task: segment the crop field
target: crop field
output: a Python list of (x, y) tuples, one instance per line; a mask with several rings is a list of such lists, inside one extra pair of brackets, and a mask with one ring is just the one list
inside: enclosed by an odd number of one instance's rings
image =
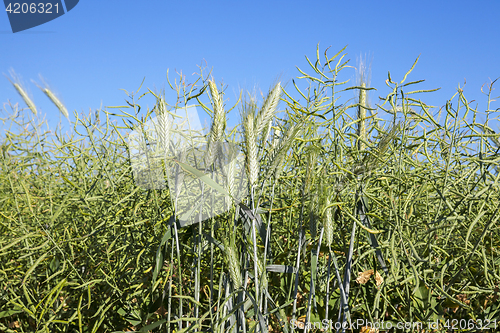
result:
[[(389, 75), (385, 83), (390, 89), (388, 96), (379, 96), (368, 80), (369, 69), (358, 63), (355, 82), (341, 82), (339, 74), (354, 68), (342, 50), (333, 55), (318, 50), (315, 59), (307, 59), (297, 79), (288, 84), (277, 81), (261, 99), (243, 92), (235, 104), (226, 103), (225, 87), (201, 67), (197, 81), (188, 83), (182, 75), (168, 81), (176, 100), (142, 86), (136, 91), (127, 93), (124, 105), (75, 116), (70, 134), (46, 129), (24, 87), (13, 78), (11, 82), (19, 93), (18, 104), (5, 104), (1, 116), (3, 130), (0, 141), (0, 332), (353, 332), (435, 332), (500, 330), (500, 137), (493, 82), (483, 87), (487, 109), (474, 109), (461, 88), (438, 108), (425, 104), (425, 94), (434, 91), (420, 88), (422, 80), (410, 81), (417, 59), (402, 78)], [(66, 118), (69, 112), (49, 88), (41, 88)], [(209, 128), (201, 128), (193, 110), (210, 114)], [(228, 125), (227, 115), (231, 110), (240, 113), (240, 125)], [(152, 109), (140, 104), (148, 97), (156, 100)]]

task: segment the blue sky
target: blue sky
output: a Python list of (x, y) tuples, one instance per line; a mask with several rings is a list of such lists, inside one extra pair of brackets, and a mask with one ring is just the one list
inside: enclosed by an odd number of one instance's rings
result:
[[(466, 80), (465, 93), (469, 100), (477, 100), (480, 111), (486, 108), (486, 97), (480, 91), (482, 85), (500, 77), (500, 55), (498, 15), (500, 8), (500, 1), (235, 1), (136, 1), (122, 0), (90, 1), (82, 0), (73, 10), (55, 20), (23, 32), (12, 34), (6, 13), (0, 13), (0, 73), (8, 75), (11, 68), (23, 79), (41, 113), (55, 126), (60, 118), (59, 112), (48, 99), (30, 80), (40, 82), (40, 73), (65, 104), (73, 120), (73, 111), (88, 113), (103, 106), (124, 105), (124, 90), (135, 91), (145, 77), (144, 87), (155, 89), (167, 88), (166, 75), (168, 68), (173, 78), (176, 70), (185, 73), (189, 82), (193, 82), (199, 65), (206, 61), (216, 81), (227, 84), (228, 106), (235, 102), (239, 88), (250, 89), (257, 87), (265, 93), (280, 74), (285, 82), (300, 75), (295, 66), (307, 69), (306, 55), (314, 59), (318, 42), (321, 54), (330, 45), (330, 56), (347, 45), (346, 53), (353, 66), (361, 53), (372, 59), (371, 84), (378, 91), (370, 96), (373, 101), (389, 92), (385, 82), (388, 70), (398, 82), (420, 54), (419, 62), (408, 80), (426, 79), (419, 88), (428, 89), (442, 87), (440, 91), (420, 96), (428, 104), (442, 106)], [(24, 103), (6, 78), (0, 76), (0, 102)], [(349, 68), (344, 75), (355, 83), (355, 71)], [(345, 98), (353, 98), (353, 92), (345, 92)], [(233, 120), (239, 117), (237, 112), (231, 115)]]

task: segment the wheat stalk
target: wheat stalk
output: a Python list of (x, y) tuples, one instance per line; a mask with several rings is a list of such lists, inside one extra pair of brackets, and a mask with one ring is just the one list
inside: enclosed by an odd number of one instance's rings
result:
[[(364, 141), (366, 140), (366, 107), (365, 109), (366, 101), (366, 90), (360, 88), (359, 93), (359, 97), (358, 114), (357, 116), (359, 120), (358, 125), (358, 149), (362, 151), (365, 147)], [(365, 88), (366, 86), (365, 82), (361, 82), (361, 87)]]
[(300, 134), (301, 130), (301, 123), (295, 123), (286, 131), (285, 135), (281, 137), (281, 139), (277, 145), (271, 150), (269, 159), (270, 165), (268, 172), (270, 174), (274, 173), (275, 178), (278, 178), (282, 170), (279, 167), (282, 163), (285, 157), (286, 153), (293, 143), (296, 137)]
[(19, 79), (13, 70), (11, 71), (10, 72), (12, 77), (15, 82), (14, 82), (7, 77), (7, 78), (11, 83), (27, 105), (36, 116), (37, 114), (37, 110), (35, 105), (21, 85)]
[(272, 122), (273, 117), (280, 99), (281, 91), (281, 86), (279, 82), (278, 82), (268, 95), (265, 101), (256, 118), (255, 122), (255, 126), (257, 135), (264, 133), (262, 137), (262, 143), (266, 142), (269, 134)]
[(325, 234), (326, 245), (330, 248), (333, 242), (334, 228), (332, 215), (332, 211), (330, 205), (330, 200), (329, 195), (326, 195), (326, 197), (324, 203), (325, 210), (324, 212), (323, 219)]
[(235, 245), (234, 241), (227, 241), (225, 238), (224, 242), (225, 252), (225, 260), (229, 270), (229, 274), (232, 281), (233, 281), (233, 285), (235, 289), (239, 289), (243, 285), (241, 273), (238, 256), (238, 251)]
[(210, 135), (208, 142), (208, 149), (206, 157), (206, 167), (209, 168), (213, 163), (216, 157), (217, 144), (220, 140), (223, 134), (225, 123), (225, 112), (223, 107), (222, 100), (221, 96), (214, 81), (210, 80), (208, 82), (212, 98), (213, 112), (213, 120)]
[(37, 86), (54, 104), (65, 117), (69, 120), (69, 114), (66, 108), (62, 102), (55, 95), (50, 89), (48, 85), (44, 81), (42, 77), (40, 76), (41, 79), (44, 84), (44, 88), (38, 85)]
[(246, 147), (246, 162), (248, 177), (249, 182), (251, 186), (257, 182), (259, 170), (258, 159), (257, 142), (256, 144), (257, 137), (256, 132), (254, 126), (254, 112), (249, 112), (243, 120), (244, 132)]
[[(229, 150), (227, 154), (228, 163), (225, 166), (224, 164), (222, 169), (225, 173), (225, 178), (226, 182), (227, 190), (230, 195), (234, 197), (235, 195), (235, 176), (237, 157), (237, 153), (233, 146), (229, 146)], [(232, 204), (232, 199), (228, 196), (226, 196), (226, 206), (228, 210)]]
[(163, 98), (159, 98), (157, 106), (157, 133), (161, 149), (167, 154), (169, 146), (170, 130), (170, 126), (171, 126), (170, 122), (169, 115), (166, 110), (166, 104)]
[(56, 106), (63, 115), (69, 120), (69, 114), (66, 108), (60, 100), (47, 88), (43, 88), (42, 90), (46, 95)]
[(362, 89), (359, 89), (358, 102), (358, 111), (357, 115), (358, 121), (357, 131), (358, 139), (358, 149), (362, 151), (365, 147), (364, 143), (367, 139), (366, 124), (366, 115), (368, 107), (367, 100), (367, 92), (365, 89), (368, 83), (367, 70), (366, 66), (363, 60), (360, 58), (358, 71), (359, 79), (359, 85)]

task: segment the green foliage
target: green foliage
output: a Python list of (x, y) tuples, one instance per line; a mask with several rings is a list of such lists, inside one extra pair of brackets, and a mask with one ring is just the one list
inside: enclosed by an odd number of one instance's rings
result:
[[(443, 333), (452, 319), (471, 319), (476, 326), (499, 317), (500, 256), (499, 209), (499, 135), (489, 126), (497, 112), (491, 109), (493, 83), (489, 86), (488, 109), (484, 115), (471, 107), (461, 88), (438, 112), (413, 95), (434, 90), (411, 90), (419, 81), (405, 83), (416, 62), (400, 83), (389, 76), (386, 82), (391, 91), (374, 106), (363, 105), (372, 90), (362, 79), (360, 85), (348, 87), (340, 79), (340, 72), (350, 67), (342, 50), (332, 57), (320, 57), (318, 48), (316, 61), (307, 60), (312, 74), (299, 69), (305, 90), (293, 81), (296, 94), (277, 83), (259, 108), (254, 101), (243, 106), (242, 124), (232, 131), (226, 129), (223, 91), (202, 70), (195, 84), (187, 84), (182, 76), (171, 85), (178, 95), (175, 105), (168, 105), (163, 94), (127, 92), (127, 104), (75, 120), (72, 134), (43, 132), (41, 123), (15, 105), (2, 121), (9, 126), (0, 143), (0, 331), (87, 332), (139, 331), (169, 332), (205, 331), (220, 332), (294, 332), (302, 323), (329, 320), (355, 324), (358, 319), (374, 322), (439, 322)], [(195, 102), (213, 116), (207, 167), (218, 161), (217, 143), (237, 139), (246, 155), (249, 195), (242, 201), (230, 201), (233, 184), (226, 188), (185, 162), (176, 161), (182, 168), (198, 176), (204, 185), (227, 195), (230, 209), (225, 213), (205, 221), (181, 228), (178, 224), (174, 196), (168, 189), (143, 189), (135, 185), (125, 136), (133, 129), (140, 127), (156, 113)], [(357, 103), (339, 103), (340, 92), (354, 89), (360, 91)], [(146, 111), (140, 107), (142, 97), (152, 95), (158, 100), (154, 108)], [(280, 101), (286, 111), (277, 112)]]

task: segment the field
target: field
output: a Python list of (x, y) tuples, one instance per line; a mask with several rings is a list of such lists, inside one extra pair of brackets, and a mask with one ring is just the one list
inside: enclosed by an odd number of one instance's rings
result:
[[(358, 83), (340, 82), (338, 74), (351, 68), (343, 50), (332, 56), (318, 50), (316, 59), (309, 60), (297, 81), (307, 85), (306, 89), (277, 82), (262, 100), (245, 94), (235, 105), (225, 105), (224, 88), (200, 67), (199, 80), (189, 84), (182, 76), (168, 82), (177, 95), (177, 101), (167, 101), (165, 95), (146, 88), (127, 94), (127, 104), (76, 117), (71, 134), (45, 130), (24, 88), (13, 80), (27, 109), (15, 104), (3, 111), (0, 164), (0, 332), (315, 332), (324, 331), (369, 332), (444, 332), (487, 328), (494, 332), (500, 316), (500, 202), (499, 165), (500, 135), (490, 127), (498, 122), (493, 93), (494, 82), (484, 87), (488, 110), (473, 109), (460, 88), (439, 110), (426, 104), (421, 82), (408, 80), (417, 60), (402, 79), (388, 77), (389, 95), (377, 98), (367, 79), (369, 70), (358, 64)], [(205, 134), (186, 125), (175, 115), (193, 105), (211, 115), (212, 123)], [(241, 112), (241, 124), (231, 129), (225, 115), (234, 107)], [(44, 92), (67, 118), (68, 112), (48, 88)], [(141, 98), (154, 96), (154, 109), (141, 108)], [(339, 98), (355, 92), (356, 98), (340, 104)]]

